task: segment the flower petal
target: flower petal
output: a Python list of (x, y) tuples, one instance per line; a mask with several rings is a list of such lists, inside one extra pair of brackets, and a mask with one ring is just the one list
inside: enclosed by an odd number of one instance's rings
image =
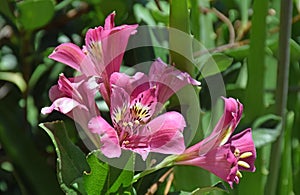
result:
[(184, 139), (182, 133), (186, 125), (185, 121), (183, 117), (180, 113), (174, 112), (167, 112), (155, 118), (151, 121), (141, 130), (139, 130), (139, 136), (143, 136), (148, 137), (148, 142), (151, 152), (157, 152), (167, 154), (178, 154), (182, 153), (185, 149)]
[(127, 92), (123, 89), (119, 87), (115, 86), (113, 86), (111, 94), (111, 110), (113, 110), (117, 108), (122, 108), (126, 107), (126, 109), (129, 105), (130, 98)]
[(101, 151), (105, 156), (109, 158), (113, 158), (120, 157), (121, 153), (121, 148), (120, 148), (118, 136), (114, 128), (109, 125), (102, 117), (98, 116), (91, 119), (88, 125), (88, 127), (92, 133), (95, 133), (100, 135), (101, 147)]
[(125, 25), (114, 27), (114, 18), (115, 14), (113, 13), (106, 18), (104, 28), (102, 26), (93, 29), (89, 29), (86, 34), (85, 43), (86, 41), (86, 49), (90, 58), (93, 63), (95, 67), (95, 71), (97, 75), (103, 77), (104, 83), (108, 83), (110, 76), (113, 72), (117, 72), (119, 71), (122, 60), (128, 41), (130, 35), (134, 33), (138, 25)]
[(231, 149), (230, 145), (225, 145), (227, 146), (221, 146), (213, 149), (208, 152), (204, 155), (200, 155), (197, 157), (187, 160), (181, 160), (176, 162), (176, 164), (183, 165), (188, 165), (197, 166), (207, 170), (213, 173), (220, 178), (229, 183), (231, 187), (236, 178), (237, 168), (237, 164), (236, 159), (232, 152), (231, 153)]
[[(253, 172), (255, 171), (255, 167), (254, 163), (256, 158), (256, 152), (254, 143), (252, 137), (251, 129), (249, 128), (235, 135), (230, 138), (229, 143), (237, 149), (238, 149), (239, 154), (240, 156), (240, 160), (244, 161), (245, 162), (251, 166), (248, 168), (244, 168), (246, 167), (239, 166), (239, 170), (241, 170)], [(246, 153), (250, 154), (249, 155), (245, 155), (244, 156), (242, 155)]]
[(67, 114), (71, 112), (74, 108), (79, 107), (85, 110), (88, 110), (87, 107), (86, 107), (78, 102), (70, 98), (66, 97), (62, 97), (54, 101), (50, 107), (46, 107), (42, 108), (41, 113), (44, 114), (48, 114), (52, 112), (54, 110), (56, 110), (64, 114)]
[(150, 88), (150, 85), (148, 76), (143, 73), (139, 72), (132, 76), (129, 76), (123, 73), (116, 72), (112, 74), (110, 78), (110, 83), (114, 85), (118, 86), (122, 88), (129, 94), (130, 94), (131, 100), (135, 99), (139, 94), (146, 90)]
[(155, 60), (151, 66), (149, 73), (150, 81), (151, 82), (158, 87), (158, 100), (163, 104), (167, 100), (175, 93), (185, 86), (189, 84), (194, 85), (200, 85), (201, 83), (195, 80), (187, 73), (182, 72), (176, 69), (172, 66), (169, 66), (162, 61), (162, 60), (158, 58), (159, 59)]
[(115, 26), (114, 21), (115, 16), (115, 12), (112, 12), (110, 15), (109, 14), (105, 20), (104, 30), (105, 28), (105, 30), (109, 30), (113, 28)]
[(213, 131), (210, 135), (203, 140), (197, 144), (193, 146), (188, 149), (189, 151), (196, 150), (200, 148), (199, 153), (203, 154), (212, 148), (214, 148), (218, 146), (223, 145), (227, 142), (239, 122), (242, 115), (243, 107), (241, 103), (236, 100), (232, 98), (223, 98), (224, 102), (224, 112), (221, 118), (220, 118)]
[(55, 49), (52, 54), (49, 55), (49, 59), (50, 58), (57, 61), (67, 65), (73, 68), (78, 71), (80, 71), (80, 65), (85, 57), (85, 55), (82, 51), (77, 45), (70, 43), (64, 43), (55, 48)]

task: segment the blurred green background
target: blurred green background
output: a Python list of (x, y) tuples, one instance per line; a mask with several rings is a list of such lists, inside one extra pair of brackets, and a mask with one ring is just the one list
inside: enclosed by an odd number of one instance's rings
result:
[[(57, 82), (59, 73), (63, 72), (68, 76), (73, 76), (74, 72), (71, 68), (51, 60), (47, 57), (58, 44), (65, 42), (72, 42), (80, 46), (84, 44), (84, 36), (87, 29), (102, 25), (106, 16), (114, 10), (116, 14), (116, 25), (129, 24), (168, 26), (180, 29), (197, 39), (210, 51), (222, 73), (227, 95), (238, 99), (244, 104), (245, 110), (243, 118), (236, 132), (249, 127), (253, 127), (253, 136), (258, 154), (255, 173), (244, 173), (239, 185), (235, 185), (233, 189), (228, 189), (229, 194), (300, 194), (299, 186), (300, 180), (300, 51), (300, 0), (278, 0), (225, 0), (171, 0), (167, 1), (141, 0), (88, 0), (84, 1), (76, 0), (0, 0), (0, 194), (62, 194), (56, 176), (56, 158), (55, 149), (49, 137), (38, 125), (39, 123), (61, 119), (65, 121), (70, 139), (87, 154), (89, 152), (79, 138), (72, 120), (57, 112), (44, 117), (40, 113), (41, 108), (50, 105), (48, 89)], [(169, 193), (173, 194), (193, 191), (195, 188), (214, 185), (219, 179), (205, 171), (192, 167), (175, 167), (173, 173), (174, 177)], [(210, 98), (204, 76), (188, 68), (189, 64), (171, 53), (173, 61), (178, 64), (180, 69), (188, 71), (202, 82), (202, 89), (199, 96), (204, 117), (201, 117), (200, 131), (207, 129), (210, 113)], [(169, 59), (169, 52), (158, 48), (144, 47), (126, 52), (122, 68), (126, 69), (132, 65), (159, 57), (165, 60)], [(144, 194), (159, 178), (150, 177), (137, 194)], [(195, 46), (191, 51), (196, 63), (201, 58), (201, 54)], [(163, 181), (158, 187), (156, 194), (163, 194), (168, 181)], [(222, 194), (227, 192), (216, 191), (212, 194)], [(153, 34), (150, 41), (156, 41)]]

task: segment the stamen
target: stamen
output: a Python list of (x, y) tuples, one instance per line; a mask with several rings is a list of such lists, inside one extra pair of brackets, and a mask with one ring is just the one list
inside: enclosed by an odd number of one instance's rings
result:
[(240, 155), (240, 157), (241, 159), (249, 157), (253, 155), (253, 153), (251, 152), (246, 152)]
[(242, 173), (239, 171), (237, 171), (236, 175), (240, 178), (242, 178)]
[(238, 161), (238, 165), (243, 167), (246, 168), (250, 168), (250, 166), (247, 162), (243, 161)]
[(240, 153), (239, 149), (237, 147), (234, 152), (235, 157), (239, 157)]

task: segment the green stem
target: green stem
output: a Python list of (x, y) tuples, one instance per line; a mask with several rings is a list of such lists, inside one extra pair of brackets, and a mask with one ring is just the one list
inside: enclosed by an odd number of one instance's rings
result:
[(173, 155), (166, 157), (163, 161), (156, 166), (150, 169), (148, 169), (140, 173), (135, 175), (132, 181), (132, 183), (135, 183), (136, 182), (143, 177), (152, 173), (163, 168), (169, 167), (174, 165), (174, 161), (177, 157), (176, 155)]
[(265, 59), (266, 54), (265, 50), (266, 46), (266, 18), (268, 9), (268, 5), (269, 1), (267, 0), (254, 0), (253, 7), (254, 13), (253, 13), (251, 34), (250, 35), (251, 39), (250, 46), (250, 53), (248, 57), (247, 70), (248, 68), (248, 78), (247, 87), (245, 93), (246, 97), (244, 101), (245, 105), (255, 105), (255, 109), (250, 106), (245, 106), (245, 112), (247, 116), (245, 119), (248, 122), (252, 122), (256, 118), (261, 115), (262, 111), (264, 107), (263, 100), (264, 85)]
[(189, 11), (188, 7), (187, 0), (170, 0), (170, 24), (169, 37), (169, 41), (171, 64), (175, 64), (177, 69), (189, 73), (193, 78), (194, 74), (194, 66), (192, 62), (193, 61), (192, 44), (192, 39), (190, 35), (190, 25), (189, 21), (190, 21)]
[(270, 167), (270, 173), (267, 181), (265, 194), (275, 194), (277, 189), (278, 177), (282, 152), (282, 142), (285, 129), (286, 125), (285, 123), (286, 119), (286, 109), (288, 93), (288, 85), (290, 54), (289, 42), (291, 33), (292, 12), (293, 0), (281, 0), (280, 24), (279, 41), (279, 48), (278, 71), (277, 80), (276, 103), (277, 107), (276, 108), (276, 113), (282, 117), (282, 130), (280, 135), (278, 139), (273, 144), (271, 152)]

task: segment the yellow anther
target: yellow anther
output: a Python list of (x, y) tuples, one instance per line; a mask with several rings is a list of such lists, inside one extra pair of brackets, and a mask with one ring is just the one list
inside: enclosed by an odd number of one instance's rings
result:
[(136, 120), (133, 122), (137, 125), (139, 125), (141, 123), (137, 120)]
[(123, 126), (126, 127), (128, 126), (128, 123), (127, 122), (123, 122)]
[(224, 145), (228, 140), (231, 135), (232, 131), (232, 127), (230, 126), (225, 132), (224, 130), (225, 134), (224, 132), (221, 136), (222, 139), (220, 143), (220, 146)]
[(236, 175), (240, 178), (242, 178), (242, 173), (239, 171), (237, 171)]
[(234, 152), (235, 157), (239, 157), (240, 155), (240, 150), (236, 148)]
[(128, 143), (129, 145), (129, 141), (127, 140), (122, 142), (124, 143), (123, 144), (127, 145)]
[(244, 152), (246, 153), (242, 153), (240, 156), (241, 159), (249, 157), (253, 155), (253, 153), (251, 152)]
[(250, 168), (250, 166), (247, 162), (243, 161), (238, 161), (238, 165), (243, 167), (246, 168)]

